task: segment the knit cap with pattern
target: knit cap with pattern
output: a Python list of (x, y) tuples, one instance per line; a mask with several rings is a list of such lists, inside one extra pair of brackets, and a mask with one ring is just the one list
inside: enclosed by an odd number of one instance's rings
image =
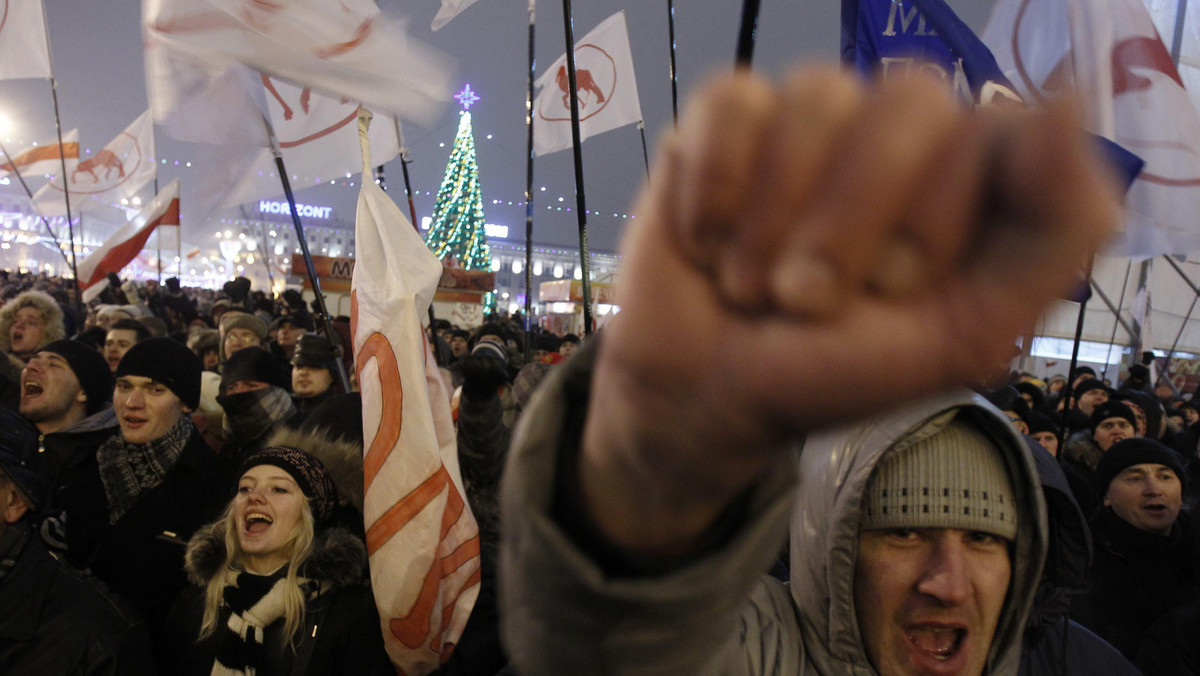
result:
[(909, 443), (901, 442), (887, 452), (872, 473), (864, 497), (860, 530), (935, 528), (947, 528), (985, 532), (1009, 539), (1015, 538), (1017, 530), (1017, 511), (1010, 479), (996, 446), (976, 427), (957, 418), (935, 434)]

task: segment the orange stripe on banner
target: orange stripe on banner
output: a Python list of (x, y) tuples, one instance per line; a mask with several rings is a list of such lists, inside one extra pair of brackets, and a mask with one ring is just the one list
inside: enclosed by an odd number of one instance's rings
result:
[(442, 578), (447, 577), (471, 559), (479, 555), (481, 551), (480, 541), (477, 536), (461, 544), (457, 549), (442, 560)]
[(364, 457), (364, 489), (369, 491), (373, 481), (400, 438), (403, 418), (403, 387), (395, 354), (387, 338), (381, 333), (375, 332), (368, 338), (356, 356), (356, 363), (359, 380), (361, 384), (363, 369), (371, 358), (376, 358), (380, 388), (382, 396), (380, 420), (372, 443)]
[[(411, 649), (421, 646), (429, 636), (431, 630), (432, 612), (435, 606), (440, 586), (440, 579), (445, 576), (445, 559), (432, 562), (423, 582), (421, 590), (408, 615), (390, 620), (389, 627), (392, 633), (402, 644)], [(443, 539), (462, 511), (463, 500), (453, 482), (448, 481), (448, 473), (444, 467), (436, 476), (445, 474), (445, 484), (449, 491), (446, 508), (444, 512), (441, 532)], [(433, 639), (431, 646), (434, 651), (440, 653), (443, 627)]]
[(377, 551), (393, 536), (427, 506), (442, 490), (449, 481), (449, 475), (444, 465), (439, 471), (427, 479), (410, 493), (402, 498), (381, 517), (370, 526), (367, 533), (367, 543), (369, 556)]
[[(443, 607), (441, 627), (438, 638), (442, 638), (453, 620), (453, 610), (456, 605), (461, 594), (471, 587), (481, 582), (481, 567), (478, 567), (471, 575), (460, 589), (458, 594)], [(450, 656), (445, 650), (434, 647), (434, 650), (445, 656), (442, 659), (443, 663)], [(453, 644), (446, 644), (452, 647), (449, 650), (453, 651)]]

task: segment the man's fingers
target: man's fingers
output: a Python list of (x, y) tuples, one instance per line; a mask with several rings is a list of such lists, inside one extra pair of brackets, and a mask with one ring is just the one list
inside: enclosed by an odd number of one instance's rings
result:
[(818, 297), (811, 285), (815, 281), (832, 278), (835, 282), (828, 288), (839, 296), (855, 292), (865, 284), (881, 251), (895, 252), (884, 247), (900, 222), (904, 207), (922, 187), (918, 181), (952, 132), (962, 112), (960, 106), (951, 99), (944, 84), (924, 77), (886, 82), (835, 142), (839, 150), (827, 168), (827, 175), (818, 187), (816, 199), (799, 215), (791, 237), (784, 243), (772, 276), (772, 290), (780, 307), (797, 314), (821, 314), (822, 308), (835, 309), (839, 303)]
[(740, 72), (716, 79), (705, 87), (684, 116), (678, 130), (666, 144), (667, 160), (651, 181), (650, 190), (660, 196), (669, 195), (664, 206), (678, 229), (676, 237), (690, 263), (705, 269), (712, 269), (731, 236), (738, 215), (750, 197), (759, 176), (758, 167), (761, 150), (768, 138), (766, 131), (776, 104), (775, 94), (766, 82), (751, 74)]
[(845, 126), (858, 115), (866, 94), (859, 81), (836, 67), (799, 69), (793, 72), (780, 86), (780, 98), (771, 125), (769, 141), (763, 151), (758, 183), (742, 206), (739, 223), (721, 260), (719, 279), (723, 295), (743, 310), (754, 310), (770, 304), (770, 273), (782, 243), (796, 225), (796, 215), (814, 200), (814, 188), (832, 157), (835, 142), (844, 132)]

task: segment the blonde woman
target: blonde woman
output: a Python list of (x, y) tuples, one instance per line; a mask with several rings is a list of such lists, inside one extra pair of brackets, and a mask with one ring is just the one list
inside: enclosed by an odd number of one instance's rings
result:
[(169, 652), (178, 663), (166, 666), (165, 673), (231, 675), (395, 674), (383, 648), (377, 611), (366, 581), (367, 555), (363, 541), (345, 529), (329, 525), (338, 506), (335, 482), (318, 459), (293, 447), (273, 446), (248, 458), (239, 474), (236, 495), (219, 521), (200, 531), (189, 543), (185, 565), (190, 579), (197, 586), (181, 599), (172, 615)]

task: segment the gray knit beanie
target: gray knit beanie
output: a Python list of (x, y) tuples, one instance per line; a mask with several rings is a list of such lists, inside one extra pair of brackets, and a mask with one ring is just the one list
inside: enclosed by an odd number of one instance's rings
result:
[(949, 528), (990, 533), (1012, 540), (1017, 534), (1017, 512), (1010, 480), (996, 445), (976, 427), (957, 418), (933, 435), (910, 444), (900, 443), (885, 454), (871, 475), (863, 500), (861, 530), (904, 528)]

